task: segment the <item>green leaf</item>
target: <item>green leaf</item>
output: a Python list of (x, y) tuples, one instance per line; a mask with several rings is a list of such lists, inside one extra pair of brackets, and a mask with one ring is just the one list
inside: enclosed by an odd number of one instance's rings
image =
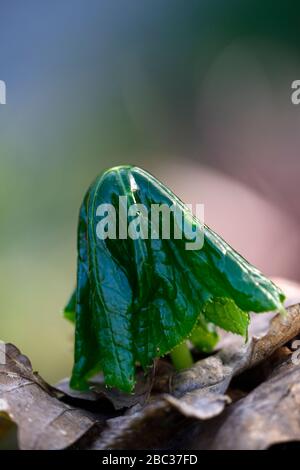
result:
[(219, 337), (216, 331), (215, 325), (207, 322), (202, 314), (200, 314), (196, 326), (191, 335), (189, 339), (197, 348), (206, 353), (212, 352), (218, 341)]
[(64, 309), (63, 313), (64, 317), (65, 318), (73, 323), (75, 323), (76, 315), (75, 310), (76, 312), (76, 289), (71, 295), (69, 300), (67, 304)]
[[(167, 188), (150, 174), (136, 167), (122, 166), (107, 171), (100, 175), (88, 190), (80, 211), (78, 233), (78, 257), (76, 299), (75, 358), (71, 386), (78, 389), (87, 388), (89, 377), (99, 370), (103, 370), (106, 384), (130, 393), (135, 383), (135, 368), (137, 361), (146, 369), (154, 359), (169, 352), (189, 337), (203, 311), (208, 321), (244, 333), (245, 329), (240, 311), (264, 312), (270, 310), (281, 309), (284, 296), (278, 288), (230, 247), (226, 242), (192, 216), (188, 208)], [(157, 240), (150, 237), (150, 230), (157, 231), (157, 226), (141, 211), (135, 219), (128, 214), (124, 219), (123, 208), (142, 203), (150, 215), (152, 204), (163, 204), (169, 207), (175, 206), (186, 218), (186, 226), (190, 231), (197, 230), (204, 235), (204, 246), (198, 250), (186, 250), (187, 237), (179, 239), (173, 236), (167, 240), (160, 235)], [(102, 203), (111, 204), (116, 210), (116, 239), (109, 237), (103, 240), (97, 235), (104, 218), (98, 215), (97, 209)], [(124, 224), (119, 223), (119, 217), (128, 224), (139, 221), (141, 234), (148, 230), (148, 238), (119, 238), (119, 229), (124, 229)], [(231, 298), (232, 306), (225, 308), (218, 300)], [(171, 227), (182, 226), (171, 212)], [(127, 196), (126, 206), (119, 206), (119, 196)], [(210, 310), (216, 299), (219, 307)], [(222, 319), (223, 312), (232, 319)]]
[(248, 330), (248, 326), (250, 321), (249, 314), (240, 309), (235, 303), (232, 299), (226, 298), (216, 298), (211, 301), (208, 301), (204, 308), (203, 313), (207, 321), (211, 322), (225, 330), (242, 336), (247, 337)]

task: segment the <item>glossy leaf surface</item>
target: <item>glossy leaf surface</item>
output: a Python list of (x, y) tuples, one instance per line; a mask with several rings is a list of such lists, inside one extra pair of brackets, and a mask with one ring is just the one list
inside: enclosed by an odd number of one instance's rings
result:
[[(236, 333), (246, 335), (249, 311), (260, 312), (281, 309), (284, 296), (276, 286), (230, 247), (225, 241), (191, 215), (188, 208), (166, 187), (150, 174), (136, 167), (124, 166), (111, 169), (100, 175), (88, 190), (80, 210), (78, 233), (78, 259), (76, 292), (66, 310), (66, 317), (73, 319), (72, 306), (75, 306), (75, 360), (71, 386), (78, 389), (88, 388), (88, 380), (96, 371), (103, 370), (107, 385), (129, 392), (133, 389), (135, 382), (135, 365), (138, 361), (145, 369), (151, 364), (154, 358), (166, 354), (191, 335), (195, 328), (200, 315), (209, 322)], [(116, 210), (117, 235), (119, 232), (119, 196), (127, 196), (127, 206), (134, 204), (143, 204), (150, 213), (152, 204), (165, 204), (170, 207), (176, 205), (187, 218), (189, 229), (204, 230), (204, 246), (199, 250), (186, 250), (186, 239), (141, 238), (113, 239), (100, 239), (97, 235), (98, 222), (102, 219), (97, 215), (99, 204), (112, 204)], [(151, 221), (146, 220), (143, 213), (138, 214), (141, 230), (146, 226), (151, 231)], [(177, 222), (171, 213), (171, 225), (175, 226)], [(128, 216), (128, 224), (135, 218)]]

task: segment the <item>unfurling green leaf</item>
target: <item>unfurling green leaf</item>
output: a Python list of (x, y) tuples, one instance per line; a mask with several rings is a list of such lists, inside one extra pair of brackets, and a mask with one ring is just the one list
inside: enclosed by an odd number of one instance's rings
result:
[(238, 334), (242, 336), (247, 336), (248, 327), (250, 319), (249, 318), (249, 313), (242, 310), (238, 307), (232, 299), (227, 298), (217, 298), (212, 301), (207, 302), (203, 311), (204, 316), (207, 321), (211, 322), (225, 330), (234, 333)]
[[(191, 215), (190, 211), (169, 189), (148, 173), (136, 167), (122, 166), (107, 171), (100, 175), (88, 190), (80, 210), (78, 232), (78, 257), (76, 294), (66, 310), (65, 316), (72, 319), (75, 310), (75, 361), (71, 383), (72, 388), (85, 389), (91, 376), (100, 370), (104, 373), (106, 384), (128, 392), (132, 391), (135, 383), (135, 365), (139, 362), (145, 370), (156, 357), (164, 356), (192, 334), (196, 336), (198, 320), (203, 331), (206, 320), (236, 333), (246, 335), (249, 311), (260, 312), (281, 309), (284, 296), (276, 286), (245, 260), (211, 230)], [(188, 233), (199, 231), (205, 236), (202, 249), (186, 250), (186, 238), (164, 237), (159, 232), (157, 237), (145, 236), (147, 231), (157, 232), (157, 226), (147, 218), (143, 208), (150, 213), (152, 204), (178, 208), (186, 218)], [(127, 209), (133, 204), (142, 204), (134, 219), (130, 214), (125, 216), (129, 234), (126, 239), (123, 225), (119, 220), (124, 220), (124, 206), (120, 205), (120, 195)], [(201, 341), (199, 331), (197, 343), (206, 350), (212, 348), (216, 337), (202, 335)], [(114, 215), (107, 206), (107, 214), (98, 210), (101, 204), (111, 204), (115, 209)], [(178, 220), (171, 211), (171, 227), (178, 226)], [(108, 226), (108, 216), (116, 222), (116, 226)], [(131, 236), (138, 226), (140, 236)]]

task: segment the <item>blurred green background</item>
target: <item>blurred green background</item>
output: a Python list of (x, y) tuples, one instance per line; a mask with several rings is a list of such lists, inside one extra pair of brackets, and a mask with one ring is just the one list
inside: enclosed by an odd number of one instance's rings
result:
[[(290, 82), (300, 78), (300, 62), (299, 7), (296, 2), (147, 0), (60, 0), (42, 1), (0, 0), (0, 78), (7, 84), (7, 104), (0, 107), (0, 215), (1, 219), (0, 252), (0, 339), (14, 343), (26, 353), (43, 376), (53, 382), (69, 374), (72, 361), (73, 329), (60, 315), (75, 281), (77, 212), (85, 190), (98, 173), (107, 167), (124, 163), (134, 163), (154, 172), (184, 197), (191, 186), (195, 200), (201, 197), (208, 200), (207, 219), (238, 248), (268, 274), (300, 279), (299, 263), (294, 254), (299, 248), (299, 135), (300, 111), (290, 103)], [(234, 196), (225, 218), (212, 198), (222, 202), (224, 193), (231, 194), (232, 183), (241, 189), (242, 198)], [(255, 235), (249, 240), (243, 231), (243, 216), (256, 226)], [(258, 223), (255, 216), (265, 209)], [(235, 204), (240, 204), (240, 213), (235, 212)]]

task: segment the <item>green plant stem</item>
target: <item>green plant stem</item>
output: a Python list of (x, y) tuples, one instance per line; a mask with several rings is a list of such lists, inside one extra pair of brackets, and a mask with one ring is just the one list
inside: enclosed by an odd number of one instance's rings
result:
[(192, 355), (188, 346), (186, 342), (183, 342), (183, 343), (174, 348), (170, 353), (170, 354), (173, 364), (177, 370), (188, 368), (192, 366), (194, 361), (193, 360)]

